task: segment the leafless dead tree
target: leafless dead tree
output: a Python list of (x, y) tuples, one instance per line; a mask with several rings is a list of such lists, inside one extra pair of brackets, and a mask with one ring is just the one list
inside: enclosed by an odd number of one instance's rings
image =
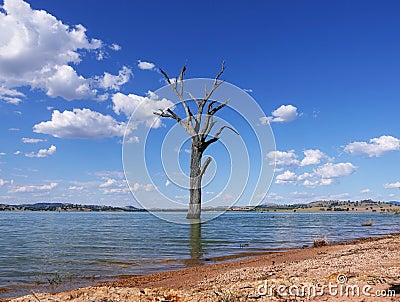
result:
[(184, 129), (191, 137), (191, 151), (190, 174), (190, 198), (189, 207), (187, 215), (187, 219), (199, 219), (201, 212), (201, 188), (202, 178), (212, 160), (211, 157), (207, 157), (205, 161), (202, 163), (203, 152), (213, 143), (217, 142), (220, 138), (220, 136), (224, 129), (228, 129), (239, 135), (237, 131), (231, 127), (225, 125), (221, 127), (212, 136), (211, 131), (217, 122), (214, 118), (215, 114), (229, 103), (229, 99), (222, 103), (216, 101), (211, 99), (213, 92), (225, 81), (219, 80), (225, 69), (225, 65), (223, 61), (221, 69), (214, 78), (213, 84), (210, 90), (206, 89), (204, 97), (200, 99), (195, 98), (189, 91), (187, 93), (197, 106), (197, 112), (193, 114), (184, 96), (184, 76), (186, 69), (186, 65), (182, 67), (179, 76), (172, 81), (164, 70), (160, 69), (167, 82), (177, 96), (185, 111), (186, 117), (182, 118), (175, 113), (172, 109), (169, 108), (153, 113), (161, 117), (171, 118), (181, 125)]

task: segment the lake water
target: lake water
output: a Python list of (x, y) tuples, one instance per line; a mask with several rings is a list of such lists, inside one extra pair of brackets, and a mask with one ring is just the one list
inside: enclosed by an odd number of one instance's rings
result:
[[(145, 212), (116, 213), (106, 212), (0, 212), (0, 298), (30, 293), (32, 289), (39, 291), (58, 290), (91, 283), (110, 279), (119, 275), (137, 275), (186, 267), (219, 261), (222, 256), (273, 251), (281, 251), (306, 245), (311, 246), (314, 238), (326, 236), (330, 242), (349, 240), (362, 237), (379, 236), (400, 231), (400, 215), (372, 213), (227, 213), (202, 225), (177, 225), (160, 220)], [(372, 227), (362, 227), (361, 223), (373, 218), (375, 222)], [(170, 215), (185, 215), (185, 213), (170, 213)]]

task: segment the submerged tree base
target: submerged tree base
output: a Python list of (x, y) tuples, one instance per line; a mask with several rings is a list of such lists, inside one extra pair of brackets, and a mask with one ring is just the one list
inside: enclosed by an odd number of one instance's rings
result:
[(196, 220), (200, 219), (201, 209), (201, 204), (194, 204), (190, 203), (189, 206), (188, 212), (186, 218), (189, 219), (196, 219)]

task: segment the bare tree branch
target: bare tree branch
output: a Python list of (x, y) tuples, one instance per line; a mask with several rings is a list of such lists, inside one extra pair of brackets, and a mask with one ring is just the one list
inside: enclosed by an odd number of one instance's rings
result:
[(186, 70), (186, 63), (182, 68), (180, 72), (180, 74), (179, 78), (181, 86), (179, 87), (181, 88), (180, 91), (180, 95), (183, 96), (183, 86), (184, 74)]
[[(196, 120), (198, 124), (197, 125), (201, 124), (201, 120), (203, 113), (204, 108), (207, 102), (210, 98), (214, 92), (224, 81), (219, 81), (220, 76), (222, 75), (225, 70), (225, 62), (223, 61), (222, 63), (221, 70), (216, 74), (213, 85), (209, 92), (207, 92), (207, 87), (205, 90), (205, 97), (201, 100), (199, 105), (198, 106), (198, 112)], [(203, 135), (210, 132), (211, 128), (207, 128), (211, 125), (214, 125), (215, 123), (210, 124), (211, 118), (210, 113), (212, 110), (212, 106), (216, 103), (215, 99), (208, 104), (207, 113), (208, 113), (204, 122), (203, 125), (201, 132)], [(211, 115), (215, 114), (221, 107), (213, 113)], [(206, 138), (207, 134), (206, 136), (203, 138)]]
[(232, 131), (236, 134), (239, 135), (239, 134), (234, 128), (225, 125), (220, 128), (214, 136), (214, 137), (209, 140), (205, 142), (207, 148), (210, 144), (211, 144), (219, 140), (219, 137), (222, 132), (224, 129), (228, 129)]
[(229, 102), (229, 100), (226, 101), (218, 106), (214, 108), (212, 108), (215, 103), (217, 103), (217, 101), (213, 100), (208, 103), (207, 112), (207, 114), (203, 124), (203, 129), (202, 127), (201, 133), (204, 137), (205, 138), (208, 136), (213, 126), (215, 125), (216, 121), (213, 121), (213, 115), (219, 111), (221, 109), (226, 106)]
[(213, 115), (221, 109), (225, 107), (230, 101), (229, 99), (227, 100), (223, 103), (214, 108), (211, 111), (207, 112), (211, 115)]
[(207, 157), (206, 161), (202, 164), (200, 172), (200, 177), (202, 177), (203, 176), (205, 172), (212, 160), (212, 158), (211, 157)]
[(205, 96), (203, 100), (204, 103), (207, 102), (213, 93), (224, 81), (219, 81), (220, 76), (222, 75), (225, 70), (225, 63), (223, 60), (222, 64), (221, 69), (217, 74), (214, 79), (214, 83), (210, 91), (207, 94), (207, 89), (205, 95)]
[(204, 134), (203, 133), (205, 140), (207, 137), (210, 133), (212, 129), (217, 122), (218, 121), (214, 121), (211, 117), (211, 122), (208, 127), (208, 128)]
[(190, 97), (191, 97), (193, 101), (195, 101), (198, 106), (200, 103), (198, 99), (193, 96), (189, 91), (188, 93)]
[[(207, 115), (203, 124), (202, 130), (200, 132), (200, 126), (202, 122), (202, 118), (205, 105), (210, 98), (214, 92), (223, 82), (219, 80), (219, 79), (225, 70), (225, 63), (223, 60), (222, 64), (221, 69), (215, 76), (213, 85), (209, 91), (205, 90), (205, 95), (203, 99), (199, 100), (190, 93), (188, 94), (195, 102), (198, 106), (197, 116), (195, 118), (193, 115), (183, 96), (184, 92), (184, 76), (186, 69), (186, 65), (183, 66), (181, 70), (179, 75), (173, 83), (170, 78), (166, 72), (160, 68), (160, 71), (177, 96), (184, 107), (187, 119), (185, 129), (191, 128), (191, 130), (187, 132), (192, 135), (194, 133), (203, 135), (205, 139), (210, 132), (211, 129), (215, 122), (212, 122), (211, 116), (224, 107), (225, 107), (228, 101), (214, 108), (212, 108), (217, 101), (214, 100), (209, 103), (207, 109)], [(165, 117), (170, 117), (176, 119), (178, 122), (178, 119), (169, 112), (168, 114), (164, 112), (164, 115), (156, 114)], [(182, 124), (181, 119), (180, 119), (179, 123)], [(206, 133), (208, 133), (205, 137), (204, 134)], [(194, 125), (192, 124), (194, 119)]]
[(165, 78), (168, 84), (171, 84), (170, 78), (169, 77), (165, 71), (163, 71), (160, 67), (159, 70), (163, 75)]
[[(168, 83), (178, 97), (184, 108), (186, 114), (187, 120), (185, 129), (190, 129), (191, 127), (191, 131), (187, 131), (191, 136), (195, 132), (194, 128), (192, 124), (193, 115), (185, 101), (183, 96), (184, 88), (184, 74), (186, 70), (186, 65), (184, 65), (181, 70), (180, 72), (179, 79), (177, 78), (173, 84), (167, 74), (167, 73), (160, 68), (160, 71), (166, 79)], [(178, 81), (180, 85), (180, 89), (178, 92)]]
[(200, 109), (202, 113), (202, 107), (205, 107), (203, 106), (202, 106), (200, 101), (196, 98), (189, 92), (188, 93), (189, 95), (193, 101), (197, 104), (198, 108), (198, 112), (197, 117), (194, 117), (195, 125), (194, 129), (196, 133), (199, 133), (201, 121), (201, 118)]
[(202, 121), (204, 108), (214, 92), (224, 81), (219, 79), (225, 70), (225, 63), (223, 60), (221, 70), (216, 75), (214, 79), (213, 85), (209, 91), (205, 90), (205, 97), (199, 100), (190, 93), (188, 93), (191, 98), (198, 106), (198, 110), (196, 118), (192, 113), (184, 98), (184, 77), (186, 70), (186, 65), (184, 65), (180, 71), (179, 75), (173, 83), (168, 75), (164, 70), (160, 69), (161, 72), (172, 89), (178, 97), (184, 108), (186, 115), (186, 119), (184, 120), (177, 115), (170, 109), (164, 110), (160, 110), (160, 112), (154, 112), (154, 114), (164, 117), (172, 118), (182, 125), (187, 132), (193, 137), (199, 135), (199, 139), (203, 141), (207, 146), (218, 140), (221, 133), (225, 128), (229, 129), (238, 134), (236, 130), (228, 126), (222, 126), (212, 139), (205, 141), (216, 123), (213, 119), (213, 115), (226, 106), (229, 102), (229, 99), (215, 107), (217, 100), (212, 100), (208, 103), (205, 117), (203, 123), (202, 128), (200, 128)]
[(218, 73), (217, 74), (215, 78), (215, 81), (219, 81), (218, 80), (225, 70), (225, 61), (222, 61), (221, 68), (220, 72)]
[(207, 131), (208, 127), (209, 129), (210, 122), (212, 118), (212, 116), (210, 115), (206, 115), (204, 122), (203, 121), (203, 126), (200, 132), (200, 134), (204, 135)]
[(165, 110), (159, 109), (161, 111), (157, 112), (153, 112), (153, 114), (157, 115), (162, 117), (171, 118), (175, 119), (185, 130), (188, 134), (192, 136), (196, 135), (196, 134), (191, 126), (192, 125), (185, 122), (176, 114), (169, 108)]
[(160, 109), (159, 108), (160, 112), (153, 112), (153, 114), (163, 117), (165, 117), (172, 118), (176, 120), (180, 123), (183, 120), (169, 108), (165, 110)]
[(216, 134), (216, 135), (214, 136), (219, 138), (219, 136), (225, 128), (230, 130), (234, 132), (235, 134), (239, 135), (239, 133), (233, 128), (229, 126), (224, 125), (226, 126), (222, 126)]
[(218, 101), (214, 100), (212, 101), (210, 101), (207, 108), (207, 112), (209, 115), (212, 109), (212, 106)]
[(198, 106), (198, 110), (196, 120), (196, 132), (199, 133), (201, 123), (204, 107), (206, 103), (206, 102), (203, 101), (205, 100), (201, 100), (196, 102)]

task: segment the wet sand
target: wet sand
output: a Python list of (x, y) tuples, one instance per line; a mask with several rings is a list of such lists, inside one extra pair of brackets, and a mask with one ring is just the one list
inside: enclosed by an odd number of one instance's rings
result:
[(243, 259), (173, 271), (141, 276), (122, 276), (115, 281), (55, 294), (35, 293), (31, 295), (9, 300), (15, 302), (39, 301), (44, 302), (50, 301), (101, 302), (128, 301), (299, 301), (307, 300), (316, 301), (400, 301), (400, 233), (379, 238), (361, 239), (345, 243), (293, 250), (286, 252), (269, 253)]

